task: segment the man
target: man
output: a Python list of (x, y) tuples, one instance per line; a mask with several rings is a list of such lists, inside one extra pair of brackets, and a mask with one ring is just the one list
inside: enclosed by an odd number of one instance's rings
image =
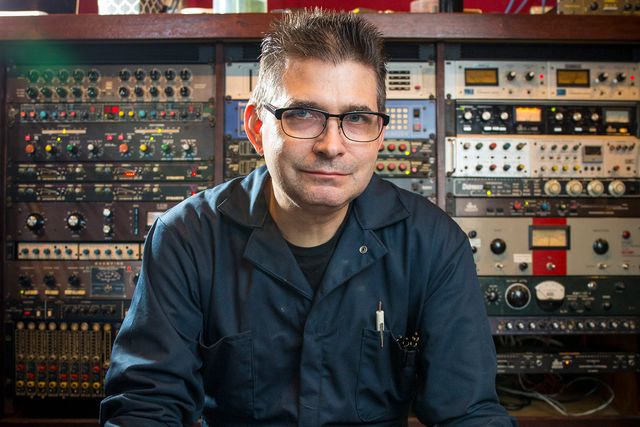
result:
[(204, 422), (213, 426), (286, 426), (405, 425), (412, 401), (419, 420), (430, 426), (512, 426), (512, 421), (498, 404), (494, 388), (495, 353), (467, 239), (451, 219), (426, 200), (399, 189), (372, 174), (388, 117), (384, 114), (386, 74), (379, 31), (359, 17), (314, 10), (284, 16), (262, 43), (260, 80), (245, 113), (245, 130), (257, 152), (265, 157), (266, 167), (190, 198), (161, 216), (147, 236), (142, 272), (131, 307), (115, 343), (100, 420), (108, 426), (190, 425), (202, 414)]

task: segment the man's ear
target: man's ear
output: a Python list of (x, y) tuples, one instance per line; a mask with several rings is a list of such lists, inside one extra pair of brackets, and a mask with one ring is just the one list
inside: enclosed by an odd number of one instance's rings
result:
[(244, 116), (244, 129), (251, 143), (258, 154), (262, 156), (264, 153), (262, 136), (261, 134), (262, 122), (258, 116), (256, 106), (252, 104), (248, 104), (245, 109)]

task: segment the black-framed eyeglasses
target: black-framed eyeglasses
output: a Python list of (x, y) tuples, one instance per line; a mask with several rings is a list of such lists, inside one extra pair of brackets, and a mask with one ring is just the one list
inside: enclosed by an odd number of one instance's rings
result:
[(354, 111), (338, 114), (332, 114), (325, 111), (313, 108), (301, 107), (277, 108), (265, 102), (265, 109), (271, 113), (280, 121), (283, 132), (290, 137), (300, 139), (313, 139), (318, 137), (324, 132), (329, 118), (334, 117), (339, 119), (339, 126), (346, 138), (352, 141), (365, 143), (377, 140), (383, 129), (389, 122), (389, 116), (385, 113), (366, 111)]

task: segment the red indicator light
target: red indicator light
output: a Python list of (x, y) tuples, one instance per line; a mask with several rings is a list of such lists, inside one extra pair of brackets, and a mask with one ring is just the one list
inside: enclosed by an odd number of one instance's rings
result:
[(113, 114), (117, 114), (119, 111), (119, 106), (113, 106), (111, 107), (111, 111)]
[(22, 118), (26, 118), (27, 115), (26, 112), (22, 111), (20, 113), (20, 117)]
[(128, 178), (132, 178), (136, 176), (136, 172), (134, 171), (125, 171), (123, 174), (123, 176)]
[(631, 75), (630, 78), (632, 80), (634, 80), (635, 76)]
[(544, 79), (544, 74), (540, 74), (539, 77), (540, 79)]
[(192, 170), (191, 175), (192, 177), (196, 177), (197, 176), (197, 172), (193, 171)]
[(113, 135), (107, 135), (106, 138), (108, 141), (112, 141), (113, 139)]
[(110, 107), (105, 105), (104, 108), (104, 114), (109, 114), (111, 111)]
[(121, 141), (124, 139), (123, 135), (121, 134), (119, 135), (118, 136), (118, 140)]
[(31, 140), (31, 136), (30, 135), (26, 135), (25, 137), (25, 141), (29, 141)]

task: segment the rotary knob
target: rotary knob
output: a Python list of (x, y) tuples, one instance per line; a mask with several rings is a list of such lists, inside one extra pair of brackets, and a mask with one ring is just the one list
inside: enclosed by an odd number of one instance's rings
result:
[(153, 86), (149, 88), (149, 92), (151, 96), (155, 97), (158, 96), (159, 92), (158, 88), (154, 86)]
[(28, 229), (35, 233), (41, 232), (44, 226), (44, 219), (42, 215), (38, 213), (30, 213), (26, 220), (26, 224)]
[(187, 87), (184, 86), (180, 88), (180, 94), (182, 97), (186, 97), (190, 96), (190, 89)]
[(74, 87), (70, 90), (72, 91), (72, 95), (76, 98), (81, 98), (83, 94), (83, 92), (81, 88), (77, 87)]
[(606, 253), (608, 251), (609, 247), (607, 240), (599, 238), (594, 241), (593, 245), (593, 249), (597, 254), (602, 255)]
[(608, 188), (609, 193), (613, 196), (618, 197), (624, 195), (626, 188), (625, 183), (619, 180), (614, 180), (609, 183)]
[(139, 81), (144, 80), (145, 76), (146, 75), (144, 70), (142, 69), (136, 69), (134, 73), (134, 75), (135, 79)]
[(562, 121), (564, 118), (564, 114), (561, 112), (557, 112), (554, 117), (556, 121)]
[(506, 112), (501, 112), (500, 117), (501, 120), (504, 121), (508, 120), (509, 118), (509, 113), (505, 111)]
[(130, 93), (130, 90), (126, 87), (120, 87), (118, 90), (119, 96), (123, 98), (125, 98), (129, 97)]
[(488, 302), (494, 302), (498, 301), (499, 297), (499, 294), (497, 290), (495, 289), (487, 289), (487, 291), (485, 293), (485, 297)]
[(32, 285), (32, 281), (30, 277), (25, 275), (20, 275), (18, 278), (18, 282), (20, 286), (21, 287), (27, 289), (31, 287)]
[(583, 186), (581, 182), (576, 180), (572, 180), (567, 183), (566, 188), (568, 194), (575, 197), (580, 195), (581, 194), (583, 190)]
[(160, 76), (161, 75), (159, 70), (157, 69), (153, 69), (149, 72), (149, 76), (152, 80), (156, 81), (159, 80)]
[(506, 76), (509, 81), (511, 81), (515, 79), (516, 77), (516, 72), (514, 71), (509, 71)]
[(530, 81), (534, 79), (535, 75), (536, 74), (532, 71), (530, 71), (525, 74), (525, 79), (528, 81)]
[(186, 68), (185, 68), (180, 71), (180, 76), (181, 80), (186, 81), (191, 79), (192, 74), (190, 70)]
[(43, 282), (47, 287), (52, 289), (56, 287), (56, 281), (54, 276), (50, 274), (46, 274), (43, 278)]
[(85, 223), (84, 217), (79, 213), (76, 212), (71, 214), (66, 218), (67, 227), (68, 226), (71, 230), (76, 232), (81, 230), (84, 227)]
[(129, 80), (131, 76), (131, 72), (130, 71), (126, 69), (122, 69), (121, 71), (120, 69), (119, 76), (120, 80), (124, 81), (128, 81)]
[(578, 112), (574, 112), (572, 116), (572, 120), (575, 122), (578, 122), (582, 120), (582, 113)]
[(61, 98), (66, 98), (68, 94), (68, 92), (66, 88), (62, 87), (57, 87), (56, 90), (56, 94)]
[(608, 73), (604, 72), (602, 72), (598, 74), (597, 81), (599, 82), (603, 82), (607, 80), (608, 78)]
[(142, 87), (138, 86), (136, 86), (134, 90), (134, 92), (137, 97), (140, 97), (144, 96), (144, 89)]
[(81, 282), (78, 276), (74, 274), (68, 277), (68, 282), (72, 287), (76, 288), (80, 287), (81, 283)]
[(473, 117), (473, 113), (470, 111), (468, 110), (464, 112), (463, 117), (464, 119), (468, 121), (472, 119)]
[(173, 87), (169, 86), (168, 86), (164, 89), (164, 94), (165, 92), (166, 96), (171, 97), (174, 95), (174, 91)]
[(597, 197), (603, 194), (604, 192), (604, 186), (602, 182), (598, 180), (592, 180), (587, 186), (587, 191), (591, 197)]
[(174, 80), (176, 76), (176, 72), (172, 69), (170, 68), (165, 71), (165, 76), (166, 80)]
[(622, 72), (620, 73), (618, 73), (615, 80), (616, 83), (621, 83), (625, 81), (627, 76), (626, 73)]
[(516, 309), (521, 309), (527, 306), (531, 299), (531, 294), (528, 288), (524, 284), (520, 283), (514, 283), (507, 288), (506, 293), (506, 302), (511, 308)]
[(481, 119), (484, 121), (486, 121), (490, 120), (492, 116), (491, 112), (487, 111), (483, 111), (481, 115)]
[(560, 194), (562, 188), (560, 182), (556, 180), (550, 180), (545, 183), (544, 188), (544, 192), (549, 196), (556, 196)]
[(91, 82), (95, 82), (99, 80), (100, 75), (99, 71), (95, 69), (93, 69), (88, 72), (88, 77)]
[(503, 239), (497, 238), (490, 243), (490, 248), (491, 252), (497, 255), (499, 255), (505, 252), (506, 250), (506, 243)]
[(592, 113), (590, 117), (591, 121), (596, 122), (600, 119), (600, 118), (599, 114), (594, 112), (595, 113)]

